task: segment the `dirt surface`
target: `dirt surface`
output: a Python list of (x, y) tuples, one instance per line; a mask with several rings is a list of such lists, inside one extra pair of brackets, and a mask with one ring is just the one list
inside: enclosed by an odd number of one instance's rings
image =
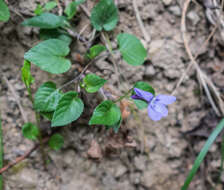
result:
[[(5, 186), (5, 190), (153, 190), (162, 190), (166, 189), (179, 190), (185, 179), (198, 153), (209, 135), (220, 119), (216, 116), (198, 82), (194, 70), (191, 70), (182, 84), (176, 91), (177, 102), (169, 108), (169, 116), (158, 122), (151, 121), (147, 115), (147, 110), (136, 112), (130, 115), (126, 120), (118, 134), (106, 130), (100, 126), (94, 128), (85, 124), (91, 115), (85, 112), (85, 118), (60, 130), (65, 139), (65, 144), (61, 150), (57, 152), (46, 149), (49, 158), (48, 171), (44, 170), (39, 150), (32, 153), (30, 158), (20, 163), (3, 174)], [(98, 61), (92, 69), (105, 78), (110, 79), (107, 88), (111, 89), (119, 96), (122, 92), (123, 86), (130, 87), (137, 81), (142, 80), (150, 83), (158, 93), (171, 94), (179, 79), (183, 74), (190, 62), (185, 50), (180, 30), (181, 16), (184, 1), (172, 0), (138, 0), (137, 2), (140, 13), (147, 31), (151, 37), (151, 41), (147, 44), (137, 22), (131, 0), (116, 0), (120, 17), (118, 28), (109, 35), (114, 36), (122, 31), (134, 34), (139, 37), (148, 49), (148, 58), (143, 66), (133, 67), (125, 63), (117, 56), (119, 66), (128, 82), (120, 86), (116, 86), (116, 75), (112, 72), (113, 68), (109, 60)], [(20, 76), (20, 70), (23, 64), (23, 56), (25, 52), (39, 41), (37, 29), (21, 27), (20, 23), (32, 13), (39, 1), (22, 0), (18, 1), (8, 0), (11, 11), (11, 20), (7, 23), (0, 23), (0, 98), (3, 124), (4, 144), (4, 158), (5, 164), (12, 161), (17, 157), (22, 155), (33, 146), (33, 142), (22, 138), (21, 127), (24, 122), (14, 96), (10, 90), (3, 76), (5, 76), (13, 87), (29, 121), (35, 121), (34, 114), (25, 89)], [(222, 64), (223, 59), (222, 48), (216, 36), (209, 42), (208, 47), (201, 47), (212, 29), (206, 18), (204, 8), (200, 5), (191, 4), (190, 8), (187, 14), (187, 23), (188, 35), (192, 52), (200, 51), (200, 55), (198, 59), (200, 66), (214, 82), (220, 92), (224, 92), (223, 68)], [(209, 190), (216, 184), (220, 165), (220, 142), (213, 145), (197, 175), (191, 185), (189, 190)], [(35, 91), (41, 83), (50, 80), (56, 80), (59, 86), (73, 78), (77, 73), (78, 64), (73, 64), (71, 71), (62, 75), (52, 76), (32, 66), (32, 72), (36, 80), (32, 90)], [(84, 54), (84, 48), (80, 42), (72, 43), (71, 59), (75, 59), (77, 53)], [(78, 30), (90, 22), (81, 9), (78, 12)], [(94, 2), (89, 0), (84, 5), (90, 10)], [(42, 125), (50, 132), (49, 125), (45, 120)], [(89, 26), (83, 35), (87, 35), (93, 30)], [(91, 109), (96, 106), (96, 100), (93, 101), (89, 98), (92, 103)], [(65, 0), (63, 5), (68, 4), (69, 0)], [(220, 178), (224, 184), (224, 175)], [(224, 187), (220, 186), (216, 188), (223, 189)]]

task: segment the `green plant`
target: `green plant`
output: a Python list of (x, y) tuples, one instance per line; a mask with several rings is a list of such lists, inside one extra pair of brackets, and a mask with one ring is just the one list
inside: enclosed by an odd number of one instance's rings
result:
[[(190, 184), (193, 179), (193, 178), (196, 174), (197, 171), (205, 157), (209, 150), (211, 146), (214, 142), (217, 137), (221, 132), (224, 128), (224, 119), (222, 119), (218, 125), (216, 127), (207, 140), (205, 144), (201, 150), (194, 163), (191, 170), (188, 175), (186, 180), (185, 181), (184, 185), (182, 186), (181, 190), (187, 190)], [(222, 154), (221, 169), (220, 173), (222, 172), (223, 168), (223, 141), (222, 144)]]
[[(72, 62), (69, 58), (70, 52), (70, 46), (74, 38), (81, 39), (86, 44), (86, 39), (82, 37), (75, 32), (72, 26), (72, 22), (77, 13), (77, 7), (86, 1), (81, 0), (72, 2), (64, 9), (64, 15), (60, 16), (49, 12), (57, 5), (52, 1), (45, 5), (38, 5), (35, 11), (35, 16), (24, 21), (22, 25), (28, 27), (36, 27), (40, 29), (40, 38), (42, 41), (26, 52), (24, 56), (24, 65), (22, 69), (22, 79), (26, 87), (36, 115), (36, 123), (26, 123), (23, 127), (23, 136), (32, 140), (39, 140), (42, 145), (42, 132), (40, 129), (40, 121), (42, 116), (51, 122), (51, 127), (59, 127), (67, 125), (79, 119), (85, 109), (85, 103), (82, 98), (81, 94), (96, 93), (100, 93), (103, 89), (104, 83), (110, 82), (93, 73), (86, 74), (86, 69), (102, 56), (109, 56), (112, 58), (115, 71), (119, 85), (124, 81), (120, 81), (121, 74), (114, 58), (114, 53), (119, 52), (125, 63), (134, 66), (142, 65), (147, 57), (147, 51), (144, 47), (139, 39), (135, 35), (126, 33), (121, 33), (116, 36), (117, 48), (113, 49), (111, 43), (108, 31), (112, 31), (116, 26), (118, 22), (118, 10), (113, 1), (114, 0), (100, 0), (94, 7), (91, 12), (90, 21), (95, 31), (101, 34), (104, 40), (99, 43), (91, 43), (91, 46), (87, 45), (86, 52), (82, 55), (84, 68), (80, 74), (70, 81), (60, 86), (53, 81), (46, 81), (41, 85), (33, 95), (31, 87), (35, 80), (31, 73), (31, 67), (35, 66), (42, 70), (54, 75), (65, 73), (71, 69)], [(128, 98), (136, 93), (136, 89), (140, 89), (146, 93), (150, 93), (158, 99), (155, 95), (155, 90), (148, 84), (142, 81), (138, 81), (131, 89), (126, 91), (123, 96), (116, 99), (108, 99), (101, 102), (96, 106), (88, 123), (90, 125), (103, 125), (108, 129), (112, 129), (116, 132), (118, 132), (123, 120), (119, 104), (124, 98)], [(48, 144), (52, 149), (57, 150), (62, 147), (64, 141), (62, 136), (58, 134), (51, 137)], [(139, 98), (133, 99), (138, 108), (142, 109), (152, 104), (144, 99)], [(74, 83), (76, 84), (76, 90), (69, 91), (65, 91), (65, 88)], [(166, 103), (162, 102), (155, 105), (159, 108), (166, 109)], [(160, 110), (152, 109), (158, 116), (161, 114)], [(149, 115), (153, 120), (155, 119)]]
[(10, 16), (9, 8), (8, 7), (5, 3), (4, 0), (0, 0), (0, 23), (1, 21), (5, 22), (9, 20)]

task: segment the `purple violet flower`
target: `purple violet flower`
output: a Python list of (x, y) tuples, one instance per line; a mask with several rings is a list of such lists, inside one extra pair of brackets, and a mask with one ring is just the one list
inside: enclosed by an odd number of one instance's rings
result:
[(151, 93), (137, 88), (134, 88), (134, 90), (136, 94), (131, 96), (132, 99), (141, 100), (143, 100), (147, 102), (148, 104), (148, 115), (153, 121), (157, 121), (161, 119), (162, 117), (166, 117), (168, 114), (168, 110), (166, 106), (169, 104), (171, 104), (176, 101), (176, 97), (174, 96), (168, 95), (164, 95), (160, 94), (154, 97), (155, 96)]

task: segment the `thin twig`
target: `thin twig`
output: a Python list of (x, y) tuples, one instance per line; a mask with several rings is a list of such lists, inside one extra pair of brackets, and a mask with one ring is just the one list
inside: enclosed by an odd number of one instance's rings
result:
[(77, 81), (79, 81), (82, 76), (93, 62), (97, 61), (103, 58), (104, 57), (106, 57), (110, 54), (108, 53), (104, 54), (103, 54), (90, 61), (84, 68), (81, 72), (80, 74), (70, 81), (66, 83), (59, 88), (58, 89), (60, 90), (73, 83)]
[(87, 8), (82, 4), (79, 5), (88, 18), (90, 18), (91, 14)]
[[(96, 29), (94, 29), (89, 40), (88, 41), (87, 47), (90, 48), (92, 44), (93, 39), (94, 40), (96, 33)], [(91, 14), (89, 10), (82, 4), (81, 3), (80, 7), (86, 15), (89, 19), (91, 16)]]
[(78, 33), (69, 28), (64, 28), (68, 33), (70, 36), (79, 40), (82, 42), (87, 43), (87, 40), (82, 36)]
[(91, 34), (90, 39), (89, 38), (87, 46), (89, 49), (92, 45), (96, 35), (96, 29), (94, 29)]
[[(208, 45), (208, 43), (215, 33), (218, 27), (218, 25), (216, 25), (211, 32), (208, 37), (202, 45), (198, 50), (195, 56), (194, 57), (195, 61), (200, 54), (200, 50), (204, 47)], [(173, 96), (175, 94), (177, 90), (180, 86), (185, 78), (187, 74), (191, 69), (193, 65), (193, 62), (191, 62), (188, 66), (185, 72), (183, 73), (176, 86), (172, 93)]]
[[(218, 20), (218, 21), (213, 29), (204, 43), (202, 44), (201, 48), (199, 48), (195, 56), (194, 57), (195, 61), (196, 60), (200, 53), (200, 51), (203, 47), (207, 46), (210, 40), (214, 35), (220, 24), (220, 20)], [(191, 62), (188, 66), (186, 70), (181, 77), (178, 82), (174, 90), (173, 89), (172, 95), (174, 95), (175, 94), (177, 90), (180, 86), (185, 78), (188, 72), (189, 72), (193, 65), (193, 62)], [(221, 6), (223, 9), (224, 4), (224, 0), (222, 0)], [(194, 3), (199, 4), (196, 1), (192, 0)], [(224, 114), (224, 108), (221, 108), (221, 109)], [(186, 11), (185, 13), (185, 18), (186, 16)], [(217, 98), (220, 99), (220, 97)], [(221, 18), (221, 13), (220, 16)]]
[(146, 30), (140, 15), (137, 5), (136, 0), (133, 0), (133, 5), (137, 20), (139, 24), (140, 28), (147, 43), (149, 43), (151, 40), (151, 38)]
[(88, 27), (90, 25), (88, 24), (87, 24), (80, 30), (79, 35), (82, 35)]
[[(19, 157), (18, 157), (13, 161), (8, 164), (2, 168), (0, 170), (0, 174), (1, 174), (9, 169), (15, 165), (19, 163), (30, 156), (32, 152), (33, 152), (40, 147), (40, 146), (39, 142), (38, 144), (36, 144), (29, 150), (23, 155)], [(48, 137), (44, 139), (43, 142), (43, 143), (47, 143), (49, 139)]]
[(111, 60), (113, 64), (115, 72), (116, 77), (119, 85), (120, 83), (120, 75), (118, 69), (118, 67), (115, 60), (112, 48), (110, 43), (108, 35), (107, 38), (104, 33), (105, 32), (101, 32), (101, 35), (108, 50), (111, 56)]
[(10, 6), (9, 7), (10, 11), (13, 12), (24, 20), (25, 20), (25, 19), (21, 13), (14, 8)]
[(14, 88), (10, 82), (9, 81), (3, 73), (3, 78), (12, 94), (13, 95), (18, 106), (21, 113), (23, 119), (26, 124), (28, 121), (27, 117), (24, 110), (23, 109), (23, 108), (20, 102), (19, 97), (16, 92)]
[[(181, 30), (184, 42), (184, 45), (187, 53), (197, 72), (199, 81), (200, 81), (204, 89), (209, 101), (212, 106), (212, 107), (217, 115), (220, 115), (220, 113), (215, 103), (209, 90), (207, 82), (208, 78), (201, 70), (198, 64), (193, 56), (189, 46), (186, 34), (186, 13), (188, 8), (191, 1), (192, 0), (186, 0), (184, 4), (182, 15), (181, 24)], [(215, 95), (219, 94), (216, 89), (209, 89), (212, 90), (216, 90)]]

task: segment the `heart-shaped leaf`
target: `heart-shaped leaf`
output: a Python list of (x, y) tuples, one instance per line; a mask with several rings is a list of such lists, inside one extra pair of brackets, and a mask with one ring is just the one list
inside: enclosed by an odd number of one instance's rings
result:
[(42, 70), (55, 74), (59, 74), (68, 71), (71, 65), (70, 61), (64, 57), (69, 53), (70, 50), (67, 43), (57, 39), (50, 39), (40, 43), (34, 47), (29, 50), (29, 51), (25, 53), (24, 58), (42, 69)]
[(53, 135), (52, 134), (51, 138), (50, 138), (48, 143), (49, 145), (52, 149), (57, 151), (57, 150), (61, 149), (64, 144), (64, 140), (63, 136), (57, 133)]
[(0, 0), (0, 21), (1, 21), (5, 22), (9, 20), (10, 16), (10, 13), (8, 7), (5, 3), (4, 0)]
[(101, 31), (103, 29), (107, 31), (109, 31), (115, 28), (117, 24), (118, 20), (118, 12), (117, 8), (114, 3), (113, 0), (100, 0), (92, 10), (91, 13), (91, 22), (93, 26), (97, 31)]
[(43, 84), (42, 84), (37, 91), (35, 95), (34, 102), (34, 107), (37, 111), (42, 112), (50, 112), (55, 110), (60, 98), (61, 98), (62, 95), (56, 87), (56, 84), (52, 82), (47, 82)]
[(43, 40), (54, 39), (58, 39), (68, 43), (69, 46), (72, 41), (71, 37), (69, 37), (68, 33), (66, 31), (58, 29), (40, 29), (40, 39)]
[(117, 124), (121, 117), (121, 113), (119, 107), (111, 101), (109, 100), (105, 100), (107, 101), (104, 101), (99, 105), (96, 107), (91, 118), (89, 122), (89, 125), (95, 125), (95, 124), (111, 126)]
[(87, 74), (84, 78), (83, 80), (82, 87), (84, 87), (87, 92), (90, 93), (94, 93), (96, 92), (105, 84), (106, 80), (94, 74)]
[(89, 49), (89, 53), (87, 53), (87, 57), (92, 60), (93, 59), (98, 56), (98, 55), (104, 51), (106, 51), (106, 47), (102, 45), (98, 44), (99, 45), (95, 45)]
[(66, 93), (60, 98), (60, 99), (53, 116), (52, 123), (52, 127), (61, 126), (63, 126), (72, 122), (78, 119), (83, 111), (84, 107), (84, 105), (81, 99), (79, 98), (78, 97), (78, 93), (76, 92), (71, 91)]
[(137, 38), (133, 35), (125, 33), (124, 33), (117, 35), (117, 40), (119, 45), (119, 49), (121, 53), (123, 58), (127, 63), (131, 65), (136, 66), (143, 64), (144, 61), (147, 55), (147, 51), (146, 50), (138, 38)]
[(22, 133), (25, 138), (32, 140), (36, 140), (38, 138), (39, 134), (39, 130), (37, 126), (31, 123), (27, 123), (23, 125), (22, 129)]
[(65, 25), (66, 23), (66, 19), (64, 17), (55, 15), (56, 14), (48, 13), (42, 13), (41, 15), (32, 17), (32, 18), (25, 20), (22, 24), (23, 26), (27, 26), (38, 27), (44, 29), (51, 29), (61, 27)]
[(115, 124), (110, 126), (106, 126), (107, 129), (111, 129), (112, 128), (116, 134), (117, 133), (118, 133), (120, 127), (122, 122), (122, 117), (120, 117), (120, 120), (116, 123)]
[(134, 88), (136, 88), (152, 93), (154, 95), (155, 95), (155, 91), (154, 88), (147, 83), (142, 81), (138, 81), (140, 82), (136, 82), (134, 86)]
[[(137, 82), (135, 83), (134, 88), (136, 88), (152, 93), (154, 95), (155, 95), (155, 91), (154, 88), (147, 83), (142, 81)], [(138, 109), (144, 109), (148, 107), (148, 103), (142, 100), (134, 100), (135, 103)], [(134, 90), (132, 93), (134, 94)]]

